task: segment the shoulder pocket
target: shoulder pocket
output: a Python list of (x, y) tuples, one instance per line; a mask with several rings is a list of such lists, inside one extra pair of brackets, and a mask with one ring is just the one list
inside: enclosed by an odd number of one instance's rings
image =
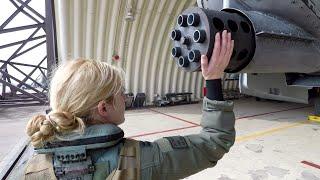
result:
[(32, 157), (28, 163), (25, 170), (25, 174), (24, 179), (27, 180), (57, 180), (54, 171), (52, 161), (52, 156), (47, 154), (37, 154)]

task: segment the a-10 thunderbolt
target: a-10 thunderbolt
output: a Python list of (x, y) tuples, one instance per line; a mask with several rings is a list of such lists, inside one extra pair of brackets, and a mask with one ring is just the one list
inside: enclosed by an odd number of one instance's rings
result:
[(173, 48), (171, 53), (177, 63), (177, 65), (187, 71), (196, 71), (200, 70), (200, 54), (205, 54), (211, 57), (211, 50), (214, 43), (214, 34), (225, 29), (232, 33), (232, 37), (235, 41), (235, 46), (231, 60), (225, 72), (230, 73), (239, 73), (239, 86), (242, 93), (262, 98), (302, 103), (309, 103), (316, 102), (317, 111), (320, 115), (319, 101), (313, 101), (320, 96), (319, 88), (320, 84), (320, 0), (314, 0), (199, 0), (197, 2), (198, 7), (194, 7), (184, 10), (177, 18), (177, 23), (170, 35), (173, 42)]

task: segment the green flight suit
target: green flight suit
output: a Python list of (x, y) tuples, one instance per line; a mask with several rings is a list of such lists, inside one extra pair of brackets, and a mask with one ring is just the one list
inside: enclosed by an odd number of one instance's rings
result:
[[(235, 117), (233, 111), (233, 102), (229, 101), (220, 101), (210, 100), (205, 97), (203, 101), (203, 108), (201, 124), (202, 128), (201, 132), (198, 134), (183, 136), (164, 137), (153, 142), (140, 141), (140, 176), (142, 180), (159, 179), (163, 180), (180, 179), (189, 176), (207, 168), (215, 166), (217, 163), (230, 148), (234, 144), (235, 138), (235, 131), (234, 127), (235, 121)], [(110, 172), (116, 169), (120, 150), (124, 143), (120, 143), (115, 146), (103, 149), (90, 150), (89, 154), (91, 154), (94, 165), (98, 167), (95, 173), (94, 179), (104, 179), (108, 176)], [(12, 175), (9, 179), (19, 179), (23, 176), (25, 167), (27, 163), (24, 161), (13, 170)], [(118, 128), (117, 126), (111, 127), (111, 125), (102, 125), (111, 128)], [(46, 179), (55, 179), (46, 176)], [(108, 167), (104, 169), (100, 167)], [(108, 130), (107, 132), (112, 132)]]
[(176, 179), (180, 179), (189, 176), (207, 168), (215, 166), (218, 160), (222, 158), (224, 154), (228, 152), (230, 148), (234, 143), (235, 139), (235, 131), (234, 127), (235, 121), (235, 117), (233, 111), (233, 102), (229, 101), (218, 101), (210, 100), (205, 97), (203, 103), (203, 111), (201, 123), (202, 129), (200, 133), (192, 135), (162, 138), (152, 143), (141, 143), (141, 179), (161, 179), (165, 180)]

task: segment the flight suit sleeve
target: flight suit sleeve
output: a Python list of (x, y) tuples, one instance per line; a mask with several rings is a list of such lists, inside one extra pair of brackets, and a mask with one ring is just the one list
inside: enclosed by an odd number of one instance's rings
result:
[(165, 137), (152, 142), (140, 142), (141, 160), (141, 179), (180, 179), (189, 176), (207, 168), (215, 166), (218, 160), (222, 158), (224, 154), (228, 152), (230, 148), (234, 143), (235, 139), (235, 131), (234, 127), (235, 121), (235, 117), (233, 111), (233, 102), (229, 101), (221, 101), (211, 100), (205, 97), (203, 103), (203, 110), (201, 123), (202, 129), (199, 134), (184, 136)]

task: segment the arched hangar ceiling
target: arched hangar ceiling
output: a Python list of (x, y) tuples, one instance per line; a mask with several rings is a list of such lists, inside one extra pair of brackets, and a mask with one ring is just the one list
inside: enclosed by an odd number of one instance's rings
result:
[(169, 92), (192, 92), (195, 98), (201, 98), (202, 94), (202, 90), (203, 80), (200, 72), (194, 73), (184, 72), (177, 67), (170, 54), (172, 46), (169, 38), (169, 34), (176, 22), (177, 15), (183, 10), (192, 6), (196, 6), (196, 0), (57, 0), (55, 3), (55, 8), (59, 61), (61, 62), (81, 57), (107, 62), (116, 66), (123, 68), (126, 73), (126, 91), (135, 93), (144, 92), (147, 96), (147, 102), (152, 102), (154, 95), (157, 94), (163, 95)]

